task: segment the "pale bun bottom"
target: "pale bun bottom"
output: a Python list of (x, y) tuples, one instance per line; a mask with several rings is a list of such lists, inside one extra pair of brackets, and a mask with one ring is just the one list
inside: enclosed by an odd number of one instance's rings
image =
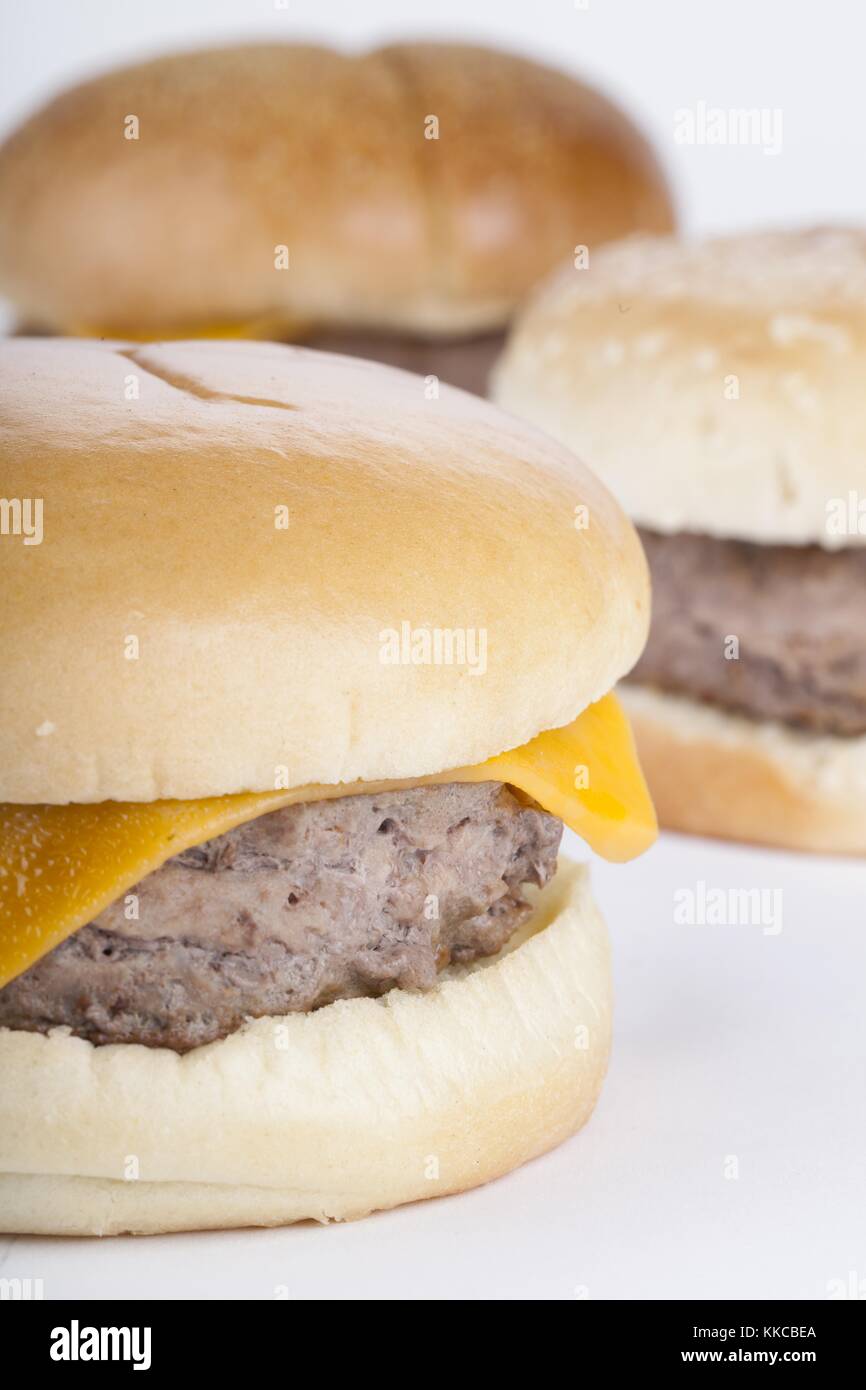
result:
[(0, 1231), (72, 1235), (158, 1232), (350, 1219), (403, 1203), (460, 1191), (491, 1180), (559, 1144), (587, 1121), (602, 1086), (610, 1049), (611, 993), (607, 932), (590, 895), (587, 870), (562, 860), (556, 878), (538, 898), (531, 924), (514, 943), (492, 960), (448, 971), (434, 990), (424, 995), (395, 990), (382, 999), (342, 1001), (311, 1014), (258, 1020), (231, 1037), (183, 1056), (128, 1044), (97, 1048), (66, 1033), (0, 1031)]
[(640, 759), (662, 826), (674, 830), (796, 850), (845, 854), (866, 854), (866, 739), (813, 735), (770, 721), (755, 721), (682, 697), (625, 682), (616, 689), (630, 718)]

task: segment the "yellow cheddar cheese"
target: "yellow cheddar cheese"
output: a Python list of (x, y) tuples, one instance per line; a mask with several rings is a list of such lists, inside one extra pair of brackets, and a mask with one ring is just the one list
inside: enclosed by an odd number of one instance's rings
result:
[(568, 727), (542, 733), (523, 746), (478, 765), (405, 781), (315, 786), (185, 801), (43, 805), (0, 804), (0, 987), (17, 976), (172, 856), (268, 812), (296, 802), (381, 792), (424, 783), (455, 781), (506, 781), (564, 822), (604, 858), (620, 861), (635, 857), (651, 845), (657, 834), (655, 814), (636, 757), (630, 727), (615, 697), (610, 694), (587, 709)]
[(207, 339), (220, 340), (248, 340), (299, 341), (310, 334), (309, 324), (285, 318), (269, 317), (234, 323), (199, 325), (177, 324), (157, 330), (117, 330), (81, 325), (69, 330), (69, 336), (85, 338), (115, 339), (144, 344)]

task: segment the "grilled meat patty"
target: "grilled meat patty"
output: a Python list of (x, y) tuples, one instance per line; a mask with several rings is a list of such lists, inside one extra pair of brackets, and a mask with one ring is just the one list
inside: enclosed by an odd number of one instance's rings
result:
[[(649, 561), (653, 588), (653, 618), (648, 646), (628, 679), (701, 700), (759, 720), (772, 720), (816, 732), (850, 737), (866, 733), (866, 547), (827, 551), (817, 546), (771, 546), (685, 533), (665, 535), (642, 529), (641, 536)], [(725, 659), (725, 638), (732, 635), (739, 639), (739, 659)]]
[(546, 883), (554, 872), (562, 824), (500, 783), (427, 785), (400, 791), (300, 804), (274, 811), (174, 857), (0, 991), (0, 1026), (42, 1032), (61, 1024), (96, 1044), (128, 1042), (185, 1051), (236, 1031), (245, 1018), (312, 1010), (338, 999), (380, 995), (393, 987), (429, 990), (443, 966), (495, 954), (531, 911), (520, 885)]

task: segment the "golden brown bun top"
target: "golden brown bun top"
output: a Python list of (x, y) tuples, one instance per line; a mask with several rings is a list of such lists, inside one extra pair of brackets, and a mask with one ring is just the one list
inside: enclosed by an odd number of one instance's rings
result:
[[(111, 73), (71, 90), (37, 113), (0, 148), (0, 288), (35, 327), (149, 336), (264, 320), (285, 326), (342, 324), (432, 333), (468, 332), (503, 325), (532, 284), (582, 244), (594, 245), (634, 230), (669, 231), (673, 217), (664, 178), (646, 142), (613, 103), (571, 77), (507, 53), (457, 45), (416, 42), (350, 57), (325, 48), (275, 44), (179, 54)], [(275, 269), (275, 247), (288, 247), (289, 269)], [(129, 116), (138, 120), (138, 140), (125, 136)]]
[(637, 522), (663, 532), (692, 531), (762, 543), (817, 543), (827, 548), (866, 544), (866, 524), (849, 505), (849, 493), (863, 494), (866, 434), (866, 228), (838, 227), (740, 234), (691, 242), (638, 236), (601, 249), (586, 269), (557, 272), (532, 298), (511, 333), (505, 353), (494, 371), (492, 398), (548, 431), (591, 463)]
[(423, 378), (357, 360), (267, 344), (198, 342), (140, 347), (63, 339), (0, 342), (0, 447), (4, 495), (21, 503), (21, 527), (0, 538), (0, 681), (0, 799), (19, 803), (190, 798), (244, 790), (420, 776), (480, 761), (572, 719), (634, 664), (646, 639), (649, 588), (643, 554), (631, 525), (601, 484), (559, 445), (477, 398), (445, 387), (431, 400)]

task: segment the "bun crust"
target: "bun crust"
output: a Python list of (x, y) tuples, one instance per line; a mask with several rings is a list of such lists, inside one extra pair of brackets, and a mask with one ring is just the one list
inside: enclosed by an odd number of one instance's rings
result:
[[(634, 530), (602, 485), (557, 444), (477, 398), (449, 388), (427, 400), (424, 379), (370, 363), (268, 344), (187, 343), (134, 349), (91, 341), (18, 339), (0, 343), (0, 442), (9, 497), (43, 501), (42, 543), (7, 535), (0, 547), (2, 690), (0, 799), (19, 803), (196, 798), (238, 791), (415, 777), (478, 763), (571, 720), (633, 666), (646, 640), (649, 600), (645, 560)], [(575, 530), (575, 506), (587, 506), (590, 526)], [(454, 637), (433, 651), (434, 632)]]
[(642, 765), (661, 825), (669, 829), (796, 850), (857, 855), (866, 854), (866, 739), (808, 735), (771, 722), (759, 723), (687, 699), (625, 682), (617, 691), (629, 716)]
[[(217, 326), (263, 321), (291, 332), (304, 323), (444, 334), (475, 332), (504, 325), (529, 287), (583, 242), (592, 245), (636, 230), (667, 231), (674, 224), (665, 180), (646, 142), (614, 104), (573, 78), (509, 54), (457, 44), (396, 45), (355, 57), (311, 46), (271, 44), (178, 54), (105, 75), (63, 94), (29, 120), (0, 148), (0, 287), (33, 326), (123, 336), (196, 336)], [(289, 269), (275, 269), (275, 247), (288, 247)], [(138, 118), (138, 139), (126, 139), (124, 121)], [(425, 138), (431, 115), (439, 120), (438, 139)]]
[(772, 544), (816, 543), (828, 548), (866, 543), (866, 532), (838, 535), (828, 523), (828, 504), (841, 505), (862, 483), (866, 361), (866, 231), (839, 228), (742, 235), (697, 243), (640, 236), (601, 250), (586, 270), (565, 269), (544, 285), (522, 315), (493, 374), (492, 399), (539, 425), (592, 463), (637, 523), (665, 533), (686, 531)]
[[(607, 933), (589, 894), (587, 869), (565, 863), (541, 896), (527, 937), (491, 961), (448, 971), (434, 990), (422, 996), (397, 990), (381, 998), (335, 1003), (313, 1014), (257, 1020), (239, 1033), (186, 1055), (123, 1045), (100, 1048), (68, 1035), (0, 1032), (0, 1231), (47, 1234), (118, 1234), (351, 1219), (381, 1208), (471, 1188), (501, 1175), (563, 1141), (588, 1119), (601, 1088), (610, 1047), (611, 997)], [(138, 1162), (138, 1180), (129, 1180), (132, 1159)]]

